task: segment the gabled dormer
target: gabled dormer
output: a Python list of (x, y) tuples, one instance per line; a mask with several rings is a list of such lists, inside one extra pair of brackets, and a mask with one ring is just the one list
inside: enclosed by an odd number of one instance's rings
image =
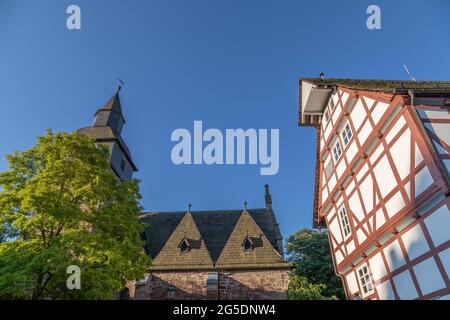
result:
[(180, 254), (186, 254), (191, 250), (192, 246), (187, 238), (185, 236), (178, 246), (180, 251)]

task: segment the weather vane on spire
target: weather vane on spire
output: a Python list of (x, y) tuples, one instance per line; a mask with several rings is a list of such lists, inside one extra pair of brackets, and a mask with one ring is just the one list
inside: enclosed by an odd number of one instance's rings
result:
[(116, 79), (120, 82), (119, 83), (117, 90), (117, 93), (119, 93), (123, 86), (125, 86), (124, 80), (123, 82), (120, 78)]

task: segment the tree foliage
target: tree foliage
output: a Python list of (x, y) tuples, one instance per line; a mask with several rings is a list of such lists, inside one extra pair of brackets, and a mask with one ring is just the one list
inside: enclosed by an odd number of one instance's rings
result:
[(326, 286), (322, 284), (314, 284), (309, 281), (306, 277), (298, 276), (294, 275), (291, 279), (289, 283), (288, 292), (287, 290), (288, 299), (293, 300), (337, 300), (336, 296), (327, 297), (323, 295), (323, 292), (326, 288)]
[[(295, 288), (297, 290), (304, 284), (306, 292), (314, 292), (315, 295), (318, 289), (323, 297), (336, 297), (340, 299), (345, 299), (345, 297), (342, 285), (342, 280), (335, 274), (330, 250), (329, 246), (327, 233), (308, 229), (302, 229), (288, 237), (286, 248), (289, 259), (293, 262), (295, 267), (293, 273), (293, 283), (291, 289)], [(302, 294), (291, 293), (290, 297), (302, 296)]]
[[(105, 146), (96, 144), (94, 140), (78, 133), (52, 134), (49, 130), (45, 136), (38, 138), (37, 144), (28, 150), (7, 155), (10, 170), (0, 173), (0, 233), (4, 241), (0, 243), (0, 298), (39, 299), (109, 299), (124, 286), (127, 279), (140, 279), (150, 262), (142, 249), (143, 243), (138, 239), (143, 226), (136, 220), (141, 209), (139, 204), (140, 196), (137, 180), (122, 182), (115, 177), (110, 168), (108, 151)], [(81, 270), (81, 290), (69, 290), (65, 282), (69, 276), (66, 272), (69, 265), (77, 265)]]

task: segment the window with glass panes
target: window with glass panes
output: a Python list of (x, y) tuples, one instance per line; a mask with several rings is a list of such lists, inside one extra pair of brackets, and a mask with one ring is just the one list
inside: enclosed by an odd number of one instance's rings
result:
[(343, 233), (345, 238), (348, 238), (349, 234), (350, 236), (351, 231), (347, 214), (345, 207), (341, 207), (339, 210), (339, 216)]
[(348, 144), (352, 137), (353, 136), (352, 133), (349, 123), (346, 123), (346, 124), (341, 132), (342, 140), (343, 138), (344, 146), (346, 146)]
[(339, 140), (338, 140), (335, 144), (332, 150), (333, 151), (333, 155), (336, 162), (337, 162), (340, 157), (342, 153), (342, 148), (341, 148)]
[(365, 264), (358, 269), (357, 268), (357, 273), (359, 281), (363, 296), (366, 296), (370, 294), (374, 291), (372, 281), (367, 264)]

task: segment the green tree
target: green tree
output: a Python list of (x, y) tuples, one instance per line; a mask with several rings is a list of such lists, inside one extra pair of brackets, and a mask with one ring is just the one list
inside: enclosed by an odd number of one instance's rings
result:
[[(286, 250), (290, 260), (293, 262), (295, 267), (293, 271), (294, 276), (305, 278), (309, 284), (316, 285), (320, 290), (321, 295), (325, 297), (336, 297), (340, 299), (345, 299), (345, 296), (342, 285), (342, 280), (335, 274), (330, 250), (329, 246), (327, 233), (310, 229), (302, 229), (287, 238)], [(306, 282), (302, 281), (293, 282), (296, 287)]]
[[(9, 227), (1, 229), (2, 238), (9, 240), (0, 243), (0, 298), (39, 299), (112, 299), (115, 293), (123, 288), (127, 279), (140, 279), (150, 262), (143, 250), (143, 244), (138, 238), (144, 227), (136, 220), (141, 209), (139, 204), (140, 196), (137, 180), (122, 182), (114, 176), (110, 168), (107, 148), (88, 137), (75, 132), (53, 134), (49, 130), (46, 135), (39, 138), (35, 146), (28, 150), (7, 155), (10, 170), (0, 173), (0, 221)], [(81, 270), (81, 289), (68, 290), (66, 282), (68, 277), (67, 267), (76, 264)]]
[(303, 277), (294, 275), (290, 280), (287, 293), (288, 299), (293, 300), (337, 300), (336, 296), (327, 297), (322, 294), (326, 286), (322, 284), (314, 284), (308, 281), (307, 277)]

